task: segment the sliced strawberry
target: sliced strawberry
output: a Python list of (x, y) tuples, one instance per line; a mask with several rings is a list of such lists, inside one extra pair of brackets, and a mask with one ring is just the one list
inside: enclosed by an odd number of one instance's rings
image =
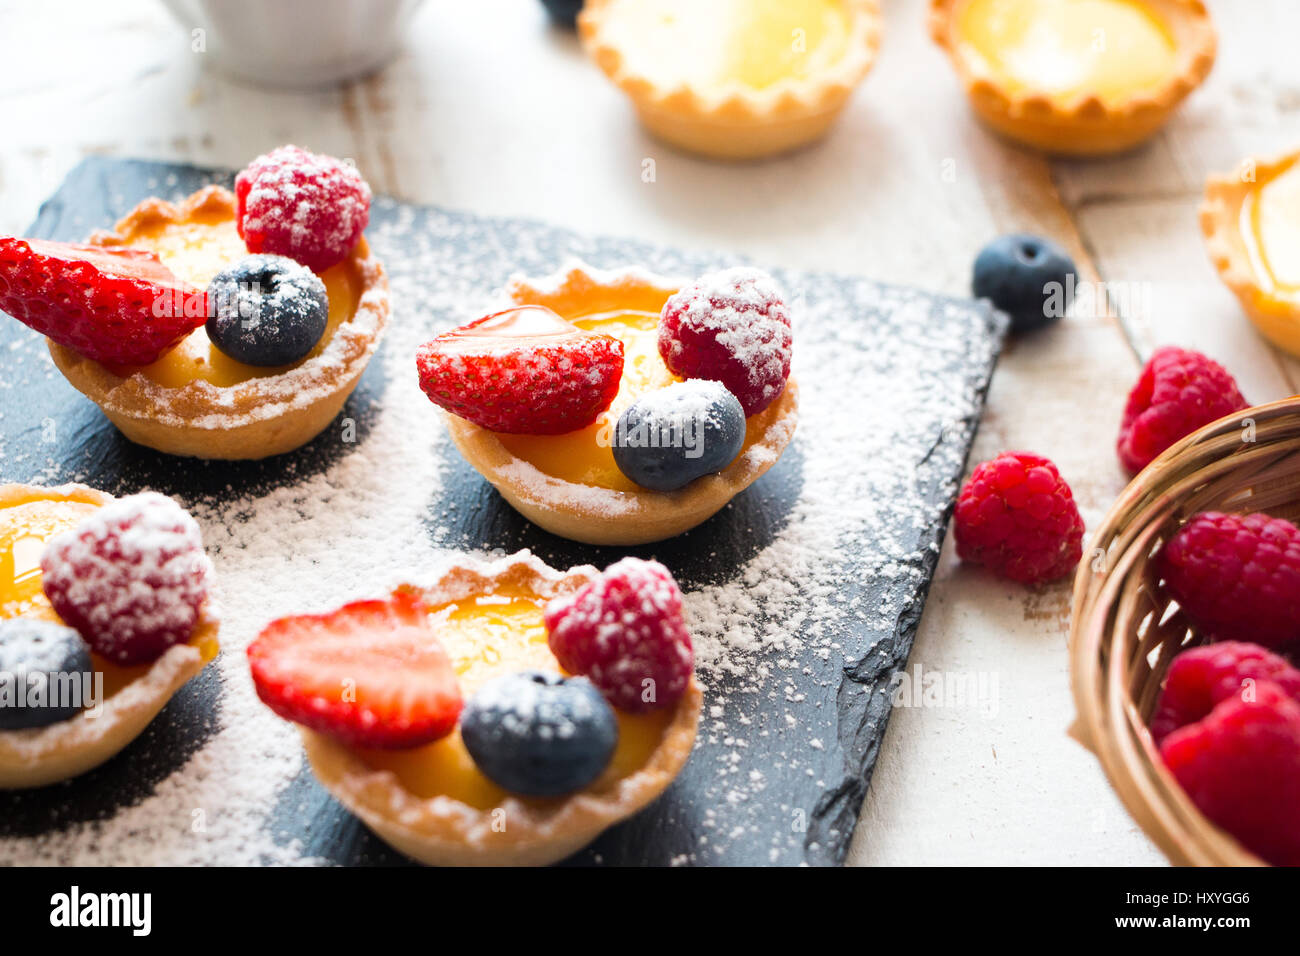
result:
[(91, 359), (111, 365), (148, 365), (208, 319), (205, 292), (178, 279), (152, 252), (127, 248), (110, 248), (0, 236), (0, 309), (37, 331)]
[(353, 602), (327, 614), (284, 617), (267, 625), (247, 649), (252, 675), (259, 697), (280, 716), (357, 747), (393, 749), (416, 747), (444, 737), (455, 728), (462, 705), (456, 674), (430, 622), (426, 606), (413, 596), (398, 592), (389, 600)]
[(417, 351), (417, 365), (421, 387), (433, 403), (482, 427), (498, 432), (532, 434), (559, 434), (587, 427), (609, 406), (618, 391), (624, 363), (622, 342), (610, 336), (583, 330), (543, 306), (525, 306), (493, 314), (432, 339)]

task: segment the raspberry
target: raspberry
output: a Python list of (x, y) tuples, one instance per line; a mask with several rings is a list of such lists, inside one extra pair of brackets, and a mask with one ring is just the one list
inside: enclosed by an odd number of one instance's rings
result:
[(145, 365), (153, 362), (207, 320), (208, 305), (205, 292), (180, 281), (152, 252), (62, 243), (42, 240), (0, 237), (0, 309), (51, 340), (88, 358), (111, 365)]
[(687, 379), (699, 378), (719, 381), (739, 399), (747, 417), (762, 411), (782, 394), (791, 369), (792, 334), (789, 312), (771, 276), (763, 271), (746, 267), (738, 267), (704, 276), (669, 298), (663, 310), (659, 327), (658, 351), (671, 372)]
[(1224, 416), (1248, 407), (1233, 378), (1221, 365), (1197, 352), (1167, 345), (1157, 350), (1148, 361), (1128, 398), (1122, 421), (1117, 447), (1122, 466), (1131, 474), (1136, 474), (1170, 446), (1200, 428)]
[(204, 552), (199, 527), (192, 517), (171, 499), (149, 491), (108, 503), (74, 528), (49, 540), (41, 560), (44, 590), (57, 614), (80, 633), (95, 652), (116, 664), (129, 665), (151, 662), (191, 636), (209, 591), (212, 567)]
[(1218, 639), (1251, 641), (1274, 649), (1300, 637), (1300, 530), (1290, 522), (1263, 514), (1240, 515), (1206, 512), (1193, 517), (1166, 543), (1157, 558), (1156, 570), (1164, 580), (1170, 593), (1200, 630)]
[(1300, 705), (1277, 685), (1261, 680), (1250, 696), (1234, 695), (1222, 701), (1203, 719), (1170, 733), (1159, 749), (1168, 768), (1202, 813), (1260, 857), (1276, 865), (1300, 865), (1300, 759)]
[(250, 253), (269, 253), (289, 256), (318, 273), (342, 261), (354, 249), (368, 223), (372, 191), (354, 167), (344, 162), (288, 144), (258, 158), (236, 176), (237, 228)]
[(1006, 452), (976, 467), (960, 492), (955, 509), (954, 530), (958, 554), (962, 559), (986, 566), (996, 574), (1029, 585), (1069, 575), (1081, 558), (1084, 525), (1067, 483), (1062, 479), (1055, 465), (1046, 458), (1022, 452)]
[(1205, 718), (1221, 701), (1249, 692), (1259, 681), (1269, 681), (1300, 703), (1300, 672), (1285, 659), (1257, 645), (1244, 642), (1227, 641), (1192, 648), (1180, 653), (1171, 664), (1150, 726), (1153, 739), (1158, 744), (1174, 730)]
[(606, 409), (617, 395), (624, 366), (623, 343), (613, 337), (581, 329), (542, 306), (525, 306), (488, 316), (437, 337), (416, 350), (420, 386), (433, 403), (484, 428), (498, 432), (545, 435), (564, 433), (589, 426)]
[(615, 707), (626, 712), (643, 712), (672, 706), (687, 689), (693, 667), (692, 643), (683, 618), (681, 594), (669, 571), (660, 563), (629, 557), (619, 561), (573, 595), (554, 599), (545, 610), (549, 646), (564, 670), (587, 677)]

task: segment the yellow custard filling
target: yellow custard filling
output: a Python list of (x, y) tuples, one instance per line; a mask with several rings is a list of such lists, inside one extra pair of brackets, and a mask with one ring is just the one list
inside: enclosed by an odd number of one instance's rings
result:
[(1177, 47), (1173, 31), (1158, 13), (1140, 0), (970, 0), (960, 11), (956, 31), (967, 52), (981, 60), (1013, 92), (1039, 92), (1065, 102), (1081, 94), (1096, 94), (1109, 106), (1129, 99), (1132, 95), (1154, 90), (1171, 77), (1176, 69)]
[[(433, 609), (432, 614), (440, 640), (458, 675), (462, 694), (467, 700), (486, 680), (513, 671), (536, 669), (561, 672), (560, 666), (549, 650), (543, 616), (544, 601), (529, 594), (496, 593), (447, 604)], [(425, 747), (402, 751), (360, 750), (353, 751), (371, 768), (393, 772), (406, 790), (424, 799), (444, 794), (482, 811), (500, 806), (510, 794), (487, 779), (476, 767), (457, 732)], [(645, 765), (660, 742), (673, 714), (671, 710), (635, 715), (618, 712), (619, 741), (610, 765), (592, 786), (597, 788), (629, 775)]]
[[(42, 589), (40, 561), (46, 542), (51, 538), (76, 526), (100, 506), (97, 502), (74, 491), (70, 493), (47, 493), (20, 497), (0, 506), (0, 619), (28, 616), (59, 622), (59, 618)], [(94, 671), (104, 674), (104, 693), (111, 695), (147, 671), (151, 665), (124, 667), (110, 663), (92, 653)], [(192, 642), (201, 652), (205, 662), (215, 658), (219, 648), (215, 636), (201, 636)]]
[(1300, 294), (1300, 162), (1293, 160), (1248, 193), (1242, 204), (1241, 233), (1256, 276), (1263, 290)]
[[(321, 353), (340, 323), (351, 317), (356, 309), (362, 283), (348, 260), (320, 274), (329, 298), (329, 316), (325, 333), (307, 358), (288, 366), (260, 367), (244, 364), (225, 355), (211, 343), (204, 328), (199, 327), (167, 354), (145, 367), (113, 370), (125, 376), (137, 371), (162, 386), (176, 389), (194, 380), (204, 380), (218, 387), (230, 387), (255, 378), (279, 375)], [(182, 222), (156, 222), (136, 229), (123, 238), (130, 246), (154, 251), (175, 275), (202, 290), (218, 272), (249, 254), (231, 216), (200, 210)]]
[(515, 457), (529, 462), (544, 473), (574, 483), (632, 492), (639, 487), (624, 476), (615, 463), (610, 442), (620, 413), (645, 393), (666, 387), (677, 380), (663, 363), (657, 347), (658, 312), (620, 311), (569, 319), (581, 328), (613, 336), (624, 343), (624, 367), (619, 391), (608, 409), (586, 428), (560, 435), (499, 434), (500, 441)]
[(614, 0), (605, 11), (602, 28), (605, 40), (627, 56), (629, 70), (668, 88), (684, 85), (703, 88), (737, 85), (761, 91), (785, 79), (802, 78), (832, 66), (845, 56), (851, 31), (850, 18), (841, 0)]

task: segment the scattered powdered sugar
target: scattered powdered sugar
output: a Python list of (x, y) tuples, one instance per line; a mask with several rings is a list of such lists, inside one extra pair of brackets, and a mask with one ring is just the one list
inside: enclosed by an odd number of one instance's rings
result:
[[(638, 552), (664, 561), (681, 583), (705, 705), (695, 752), (683, 775), (635, 832), (656, 834), (650, 856), (665, 863), (816, 861), (843, 851), (874, 750), (888, 705), (888, 668), (904, 660), (951, 494), (955, 491), (997, 345), (973, 308), (855, 279), (781, 272), (795, 326), (794, 373), (801, 387), (798, 436), (772, 471), (701, 530)], [(376, 201), (369, 239), (390, 272), (394, 316), (376, 364), (388, 379), (364, 434), (318, 470), (296, 475), (291, 466), (267, 492), (230, 491), (189, 501), (212, 559), (223, 619), (218, 725), (193, 755), (138, 802), (118, 808), (110, 818), (28, 836), (0, 837), (0, 863), (320, 863), (304, 856), (307, 843), (324, 860), (345, 860), (351, 850), (319, 831), (320, 817), (269, 820), (305, 766), (297, 732), (256, 699), (243, 651), (264, 624), (278, 615), (328, 610), (348, 600), (377, 596), (401, 579), (425, 580), (464, 551), (502, 553), (528, 545), (556, 562), (609, 564), (623, 553), (560, 543), (528, 527), (465, 540), (467, 508), (509, 509), (495, 494), (466, 500), (464, 466), (415, 376), (414, 350), (432, 335), (486, 313), (510, 273), (545, 274), (572, 254), (607, 266), (640, 263), (659, 273), (697, 275), (727, 263), (716, 257), (682, 254), (628, 241), (585, 237), (531, 222), (485, 219)], [(52, 460), (29, 476), (63, 481), (97, 477)], [(605, 844), (595, 862), (619, 862), (616, 845)], [(326, 435), (346, 435), (346, 421), (333, 423)]]

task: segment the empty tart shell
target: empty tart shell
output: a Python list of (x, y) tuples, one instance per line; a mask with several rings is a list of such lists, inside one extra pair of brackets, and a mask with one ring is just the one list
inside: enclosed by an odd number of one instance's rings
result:
[(624, 50), (610, 38), (606, 25), (610, 8), (619, 0), (587, 0), (577, 22), (582, 43), (603, 72), (631, 99), (643, 124), (652, 134), (673, 145), (708, 157), (730, 160), (759, 158), (792, 150), (822, 138), (842, 112), (851, 95), (873, 65), (880, 43), (881, 17), (875, 0), (842, 0), (849, 23), (845, 53), (839, 60), (806, 76), (791, 76), (761, 90), (734, 82), (716, 88), (698, 89), (688, 84), (665, 87), (633, 69)]
[(932, 37), (947, 53), (977, 116), (990, 128), (1012, 140), (1053, 154), (1083, 156), (1111, 154), (1131, 149), (1149, 138), (1166, 122), (1175, 107), (1207, 78), (1215, 61), (1218, 37), (1202, 0), (1143, 0), (1167, 23), (1174, 36), (1177, 60), (1168, 78), (1156, 88), (1135, 93), (1119, 102), (1108, 102), (1097, 92), (1083, 91), (1064, 100), (1034, 89), (1011, 89), (996, 73), (964, 52), (957, 30), (958, 13), (972, 0), (932, 0), (928, 23)]
[(1247, 159), (1242, 169), (1251, 169), (1253, 177), (1240, 174), (1213, 175), (1207, 180), (1199, 221), (1207, 253), (1221, 279), (1238, 300), (1243, 310), (1262, 334), (1275, 345), (1293, 355), (1300, 356), (1300, 295), (1273, 287), (1271, 282), (1262, 278), (1253, 253), (1242, 230), (1243, 207), (1250, 196), (1262, 186), (1300, 162), (1300, 149), (1272, 160)]

